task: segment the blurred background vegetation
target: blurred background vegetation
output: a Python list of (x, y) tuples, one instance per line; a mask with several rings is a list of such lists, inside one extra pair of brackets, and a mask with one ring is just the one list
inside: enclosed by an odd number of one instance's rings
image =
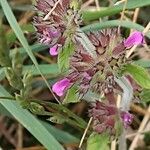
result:
[[(27, 111), (22, 109), (16, 102), (10, 103), (6, 100), (1, 100), (0, 107), (0, 147), (5, 150), (17, 149), (20, 150), (43, 150), (47, 147), (52, 147), (48, 149), (61, 149), (57, 144), (56, 138), (67, 150), (73, 150), (77, 149), (81, 137), (84, 130), (83, 128), (80, 129), (72, 126), (67, 123), (63, 124), (57, 124), (50, 122), (49, 117), (45, 115), (36, 117)], [(51, 85), (61, 76), (56, 63), (56, 58), (49, 56), (48, 47), (41, 45), (37, 42), (35, 30), (32, 24), (33, 18), (35, 13), (33, 5), (36, 2), (33, 0), (7, 0), (20, 26), (33, 54), (37, 58), (38, 66), (50, 85)], [(52, 95), (49, 91), (40, 74), (32, 62), (35, 58), (30, 55), (29, 51), (28, 56), (25, 49), (29, 48), (21, 45), (23, 45), (20, 40), (24, 42), (24, 38), (18, 40), (17, 36), (21, 36), (19, 32), (17, 35), (9, 24), (5, 15), (10, 13), (6, 7), (5, 14), (0, 5), (0, 27), (2, 31), (0, 37), (1, 41), (7, 41), (7, 46), (10, 51), (10, 55), (13, 57), (18, 50), (21, 56), (20, 57), (23, 64), (23, 76), (28, 71), (34, 76), (32, 80), (32, 89), (29, 93), (33, 99), (39, 99), (42, 101), (48, 100), (51, 102), (55, 102), (55, 101)], [(136, 144), (137, 149), (143, 150), (150, 149), (150, 120), (149, 122), (150, 111), (148, 112), (150, 94), (148, 90), (148, 94), (143, 98), (144, 100), (140, 103), (132, 104), (131, 110), (135, 117), (131, 126), (128, 130), (127, 141), (129, 145), (133, 142), (134, 138), (138, 136)], [(84, 23), (82, 26), (85, 31), (89, 29), (89, 24), (98, 22), (97, 16), (94, 20), (89, 13), (98, 10), (101, 23), (99, 28), (104, 28), (114, 26), (118, 26), (121, 14), (117, 9), (109, 12), (109, 7), (113, 7), (117, 0), (84, 0), (82, 6)], [(127, 26), (129, 28), (123, 28), (122, 30), (124, 37), (128, 36), (132, 28), (136, 27), (138, 29), (143, 30), (141, 26), (145, 27), (150, 21), (150, 5), (145, 4), (142, 8), (138, 8), (131, 6), (135, 9), (126, 10), (123, 19), (124, 23), (123, 26)], [(131, 57), (139, 64), (149, 69), (150, 67), (150, 51), (149, 47), (150, 41), (146, 38), (147, 45), (144, 47), (139, 47), (137, 51)], [(10, 86), (8, 81), (5, 77), (4, 70), (2, 66), (0, 69), (0, 96), (11, 96), (8, 94), (13, 94), (16, 90)], [(88, 116), (87, 112), (88, 104), (84, 101), (76, 104), (69, 104), (67, 107), (74, 113), (88, 121)], [(49, 108), (45, 105), (44, 107), (50, 112)], [(145, 124), (142, 122), (145, 118), (147, 119)], [(116, 20), (113, 22), (106, 22), (109, 20)], [(137, 132), (141, 126), (140, 134)], [(136, 3), (136, 0), (128, 0), (131, 1)], [(1, 0), (2, 4), (5, 0)], [(139, 2), (144, 3), (142, 0)], [(140, 28), (137, 24), (141, 25)], [(138, 23), (136, 24), (130, 24), (132, 23)], [(1, 60), (3, 56), (0, 56)], [(47, 146), (41, 146), (45, 144)], [(2, 45), (0, 45), (3, 49)]]

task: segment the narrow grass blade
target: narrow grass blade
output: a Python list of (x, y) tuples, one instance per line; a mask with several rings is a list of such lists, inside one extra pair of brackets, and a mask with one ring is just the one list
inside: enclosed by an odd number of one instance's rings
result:
[[(101, 17), (110, 16), (114, 15), (122, 11), (124, 6), (124, 3), (111, 7), (107, 7), (109, 8), (103, 10), (93, 11), (84, 10), (82, 11), (83, 19), (86, 21), (95, 20)], [(150, 0), (128, 0), (126, 7), (127, 10), (128, 8), (128, 10), (136, 8), (150, 5)]]
[[(130, 21), (125, 21), (113, 20), (109, 20), (111, 21), (107, 21), (99, 23), (94, 23), (86, 26), (82, 28), (82, 31), (86, 32), (91, 31), (96, 31), (102, 29), (114, 27), (118, 27), (120, 25), (122, 27), (133, 29), (135, 29), (139, 31), (143, 31), (144, 29), (144, 27), (136, 23), (134, 23)], [(150, 37), (150, 32), (146, 33), (146, 35), (149, 39)]]
[[(37, 118), (33, 116), (30, 112), (22, 108), (21, 107), (16, 101), (9, 100), (5, 99), (1, 99), (0, 102), (0, 104), (10, 112), (13, 116), (15, 118), (34, 136), (39, 140), (39, 142), (43, 144), (45, 148), (47, 148), (49, 150), (64, 150), (64, 149), (58, 142), (48, 131), (40, 122)], [(10, 96), (8, 92), (1, 86), (0, 87), (0, 96), (3, 97), (3, 96), (8, 97)]]
[(10, 25), (14, 31), (16, 35), (16, 36), (20, 42), (23, 46), (29, 56), (39, 72), (46, 84), (49, 89), (59, 104), (59, 101), (55, 96), (52, 91), (49, 85), (49, 84), (43, 75), (38, 65), (37, 61), (32, 52), (32, 50), (31, 50), (27, 41), (23, 34), (23, 33), (19, 25), (18, 24), (16, 19), (7, 1), (8, 0), (0, 0), (0, 3), (1, 5), (5, 15)]

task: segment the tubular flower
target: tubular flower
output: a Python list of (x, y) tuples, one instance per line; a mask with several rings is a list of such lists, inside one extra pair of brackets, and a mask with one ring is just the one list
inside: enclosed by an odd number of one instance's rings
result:
[(129, 48), (135, 45), (140, 45), (144, 43), (144, 37), (143, 33), (139, 32), (140, 31), (136, 31), (132, 33), (124, 42), (124, 46), (127, 48)]
[(52, 87), (53, 92), (57, 94), (59, 96), (63, 96), (65, 92), (71, 85), (71, 83), (69, 79), (65, 78), (55, 83)]
[(50, 55), (54, 56), (58, 55), (58, 49), (59, 47), (57, 43), (56, 45), (55, 45), (49, 49), (49, 51)]

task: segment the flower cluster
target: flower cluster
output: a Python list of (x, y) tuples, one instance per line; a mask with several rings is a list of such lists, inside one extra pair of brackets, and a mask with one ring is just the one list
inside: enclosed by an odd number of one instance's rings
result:
[(37, 0), (37, 2), (35, 6), (36, 9), (38, 14), (34, 18), (34, 19), (33, 23), (36, 29), (39, 41), (39, 42), (49, 46), (50, 48), (50, 50), (49, 51), (52, 56), (54, 56), (58, 55), (58, 50), (64, 45), (67, 34), (72, 34), (70, 33), (75, 32), (75, 29), (81, 21), (77, 18), (79, 18), (79, 14), (77, 12), (73, 11), (70, 5), (71, 0)]
[[(78, 91), (81, 97), (85, 95), (88, 91), (92, 91), (97, 94), (104, 95), (105, 102), (96, 101), (92, 107), (89, 111), (89, 115), (93, 118), (93, 130), (99, 133), (105, 132), (107, 131), (110, 135), (115, 136), (118, 134), (118, 128), (124, 127), (126, 128), (132, 123), (133, 117), (128, 111), (128, 109), (125, 110), (121, 108), (117, 108), (116, 103), (116, 99), (117, 95), (123, 92), (122, 87), (117, 83), (115, 79), (118, 75), (118, 70), (125, 64), (130, 62), (125, 58), (126, 50), (133, 46), (137, 44), (143, 44), (143, 35), (139, 32), (135, 32), (130, 35), (126, 40), (121, 40), (120, 35), (113, 29), (109, 29), (107, 30), (87, 33), (87, 36), (95, 47), (96, 51), (97, 58), (96, 59), (90, 56), (90, 55), (84, 48), (79, 41), (77, 45), (74, 53), (70, 59), (70, 74), (63, 79), (57, 82), (53, 86), (53, 91), (59, 96), (63, 96), (70, 87), (75, 84), (79, 87)], [(127, 76), (126, 78), (134, 89), (133, 80), (131, 77)]]
[(143, 34), (140, 32), (135, 32), (130, 35), (126, 40), (120, 40), (120, 35), (118, 35), (117, 30), (113, 29), (106, 29), (108, 30), (93, 32), (87, 33), (87, 35), (89, 39), (95, 47), (96, 49), (97, 58), (96, 59), (91, 56), (90, 55), (84, 48), (79, 41), (77, 42), (76, 49), (73, 55), (71, 56), (70, 61), (70, 74), (64, 78), (68, 80), (70, 84), (63, 85), (61, 88), (61, 83), (64, 79), (61, 80), (56, 83), (57, 87), (53, 90), (59, 97), (59, 92), (62, 88), (63, 95), (64, 95), (66, 91), (70, 86), (71, 83), (73, 85), (77, 81), (79, 86), (80, 85), (79, 93), (84, 95), (89, 89), (93, 91), (93, 90), (99, 93), (103, 92), (105, 93), (116, 88), (117, 90), (120, 89), (120, 88), (114, 80), (108, 83), (106, 83), (110, 78), (114, 78), (116, 75), (119, 67), (128, 62), (125, 57), (126, 50), (136, 44), (142, 44), (143, 42)]
[[(97, 101), (91, 106), (93, 107), (89, 110), (89, 114), (93, 119), (93, 130), (99, 133), (107, 132), (108, 133), (111, 135), (115, 136), (117, 132), (117, 131), (121, 130), (120, 127), (123, 126), (126, 128), (132, 123), (133, 117), (130, 113), (119, 110), (116, 106), (109, 103), (99, 102), (101, 101)], [(120, 134), (119, 132), (118, 134)]]
[[(127, 50), (131, 48), (135, 45), (140, 45), (144, 43), (144, 37), (142, 33), (138, 31), (133, 32), (127, 39), (123, 39), (117, 29), (109, 29), (98, 31), (93, 31), (86, 33), (82, 33), (83, 37), (77, 32), (80, 32), (79, 27), (81, 20), (80, 16), (76, 10), (72, 9), (71, 4), (71, 0), (37, 0), (36, 8), (38, 11), (38, 15), (34, 17), (34, 24), (36, 28), (38, 36), (40, 42), (49, 46), (50, 48), (50, 54), (54, 56), (58, 55), (59, 49), (64, 46), (66, 41), (68, 41), (68, 37), (72, 39), (71, 42), (74, 42), (75, 47), (73, 53), (69, 58), (69, 73), (62, 79), (55, 83), (52, 87), (53, 92), (59, 97), (64, 96), (69, 89), (74, 85), (78, 86), (78, 91), (80, 98), (90, 91), (98, 95), (103, 95), (105, 101), (103, 102), (97, 101), (93, 103), (92, 107), (89, 111), (89, 115), (93, 118), (93, 128), (96, 132), (101, 133), (106, 131), (113, 135), (117, 132), (116, 123), (119, 123), (126, 128), (131, 124), (133, 117), (128, 111), (123, 109), (116, 106), (116, 98), (118, 94), (123, 93), (123, 89), (118, 81), (118, 76), (120, 68), (125, 64), (130, 63), (130, 61), (126, 59), (125, 55)], [(92, 49), (87, 50), (86, 41), (83, 45), (84, 37), (87, 39), (94, 51), (95, 55), (94, 56), (88, 52)], [(133, 89), (135, 88), (135, 83), (133, 87), (133, 78), (125, 76), (125, 79), (128, 80)]]

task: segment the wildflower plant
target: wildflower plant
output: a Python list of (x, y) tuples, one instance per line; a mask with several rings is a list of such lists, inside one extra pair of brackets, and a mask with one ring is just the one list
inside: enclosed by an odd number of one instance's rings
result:
[[(90, 30), (86, 31), (82, 26), (84, 22), (82, 14), (81, 2), (77, 0), (36, 0), (34, 7), (36, 13), (33, 19), (33, 24), (38, 42), (42, 45), (46, 45), (48, 48), (48, 53), (57, 60), (59, 70), (62, 74), (56, 82), (52, 84), (48, 84), (48, 86), (52, 94), (59, 104), (40, 100), (36, 100), (30, 96), (30, 92), (32, 89), (32, 82), (33, 76), (31, 72), (23, 73), (23, 59), (17, 48), (10, 55), (7, 42), (4, 31), (1, 27), (0, 32), (4, 37), (3, 40), (0, 36), (0, 65), (5, 68), (5, 74), (8, 81), (15, 92), (11, 96), (24, 108), (37, 115), (42, 115), (49, 116), (48, 120), (55, 123), (67, 123), (81, 131), (85, 130), (78, 147), (80, 148), (84, 147), (83, 140), (86, 140), (86, 146), (87, 150), (95, 149), (95, 150), (99, 149), (99, 143), (104, 140), (105, 142), (104, 148), (108, 148), (109, 144), (114, 140), (122, 141), (125, 132), (132, 124), (134, 117), (130, 110), (130, 106), (135, 100), (148, 99), (145, 95), (149, 94), (150, 86), (150, 76), (147, 70), (134, 62), (130, 56), (130, 53), (137, 47), (142, 47), (146, 42), (146, 31), (141, 32), (137, 30), (131, 33), (125, 38), (122, 33), (122, 28), (119, 24), (117, 27), (101, 29), (94, 29), (90, 25)], [(88, 105), (88, 109), (86, 113), (88, 117), (84, 120), (69, 110), (66, 106), (71, 103), (78, 103), (84, 100)], [(47, 81), (40, 71), (36, 60), (33, 55), (30, 56), (46, 83)], [(30, 48), (24, 46), (28, 50)], [(32, 54), (30, 51), (27, 53)]]
[[(92, 119), (92, 125), (93, 131), (99, 134), (107, 133), (107, 136), (111, 139), (118, 138), (127, 127), (131, 124), (134, 117), (129, 111), (130, 109), (130, 105), (135, 98), (134, 91), (136, 90), (132, 83), (134, 82), (141, 88), (150, 89), (150, 77), (144, 69), (134, 64), (132, 60), (127, 58), (126, 55), (131, 48), (135, 46), (142, 46), (145, 42), (144, 35), (142, 32), (136, 31), (132, 33), (126, 39), (122, 37), (119, 28), (110, 28), (102, 30), (83, 32), (80, 28), (80, 24), (82, 21), (82, 17), (80, 13), (80, 8), (76, 9), (74, 4), (72, 7), (72, 2), (78, 5), (78, 1), (64, 0), (43, 0), (45, 1), (38, 0), (36, 6), (35, 6), (38, 12), (38, 15), (34, 17), (34, 24), (37, 30), (38, 38), (40, 42), (49, 46), (51, 55), (54, 56), (58, 55), (57, 59), (60, 70), (64, 72), (65, 71), (64, 77), (58, 80), (52, 87), (53, 92), (59, 97), (60, 97), (63, 104), (70, 103), (75, 103), (80, 101), (86, 97), (89, 99), (89, 115)], [(146, 75), (146, 79), (143, 84), (140, 80), (143, 75)], [(120, 97), (121, 101), (118, 103)]]

